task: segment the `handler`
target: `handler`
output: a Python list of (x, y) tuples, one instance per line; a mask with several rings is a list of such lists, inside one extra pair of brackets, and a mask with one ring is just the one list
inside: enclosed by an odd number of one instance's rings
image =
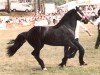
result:
[(95, 20), (94, 25), (97, 25), (98, 27), (98, 34), (97, 39), (95, 45), (95, 49), (99, 49), (98, 48), (100, 44), (100, 8), (98, 11), (98, 17), (96, 21)]

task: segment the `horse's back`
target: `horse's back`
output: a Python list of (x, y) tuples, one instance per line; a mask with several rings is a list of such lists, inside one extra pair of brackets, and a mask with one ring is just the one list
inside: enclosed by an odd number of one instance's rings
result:
[(44, 36), (47, 31), (48, 31), (49, 27), (37, 26), (36, 26), (32, 28), (27, 32), (27, 36), (29, 40), (31, 37), (32, 41), (37, 41), (43, 39)]

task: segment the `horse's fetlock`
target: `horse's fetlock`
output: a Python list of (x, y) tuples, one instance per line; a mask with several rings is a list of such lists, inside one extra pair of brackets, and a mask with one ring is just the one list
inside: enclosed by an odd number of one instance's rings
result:
[(35, 53), (34, 52), (30, 53), (34, 56), (35, 56)]

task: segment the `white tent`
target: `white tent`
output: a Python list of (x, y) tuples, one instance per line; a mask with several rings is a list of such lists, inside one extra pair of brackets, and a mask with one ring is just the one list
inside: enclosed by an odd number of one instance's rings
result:
[(76, 1), (72, 1), (67, 3), (68, 7), (68, 11), (69, 10), (77, 8), (75, 7), (78, 6), (78, 5)]
[(90, 0), (90, 4), (100, 4), (100, 0)]
[(72, 1), (70, 2), (69, 2), (65, 4), (59, 6), (57, 7), (68, 9), (66, 10), (70, 10), (73, 9), (77, 6), (79, 5), (75, 2), (77, 1)]

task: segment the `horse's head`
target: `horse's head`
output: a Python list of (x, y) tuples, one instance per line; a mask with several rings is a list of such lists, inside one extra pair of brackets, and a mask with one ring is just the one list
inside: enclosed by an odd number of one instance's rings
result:
[(100, 16), (100, 8), (98, 11), (98, 16)]
[(77, 17), (77, 19), (81, 21), (85, 24), (87, 24), (89, 21), (87, 17), (85, 15), (79, 8), (80, 7), (76, 7)]
[(69, 25), (73, 27), (73, 26), (76, 27), (76, 23), (78, 19), (79, 20), (83, 22), (85, 24), (87, 24), (89, 21), (82, 11), (78, 8), (80, 7), (76, 7), (76, 9), (73, 9), (69, 11), (66, 13), (65, 14), (56, 26), (54, 26), (55, 28), (59, 27), (63, 25), (69, 26)]

